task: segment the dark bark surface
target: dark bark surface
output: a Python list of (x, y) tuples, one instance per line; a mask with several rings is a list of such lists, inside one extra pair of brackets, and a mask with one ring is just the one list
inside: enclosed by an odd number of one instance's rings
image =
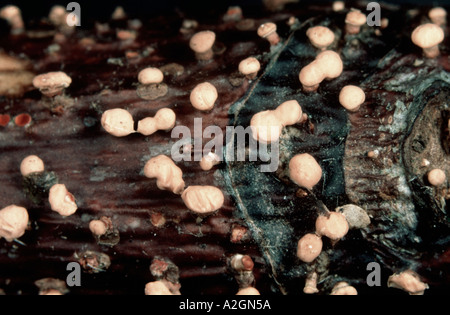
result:
[[(28, 70), (36, 74), (60, 70), (71, 76), (73, 82), (64, 95), (51, 101), (44, 99), (38, 91), (31, 90), (19, 98), (0, 98), (0, 114), (16, 115), (27, 112), (32, 118), (32, 123), (22, 128), (11, 122), (0, 130), (0, 208), (15, 204), (26, 207), (30, 216), (30, 227), (18, 243), (0, 240), (0, 287), (8, 294), (35, 294), (38, 289), (33, 282), (50, 277), (65, 280), (67, 264), (89, 250), (108, 255), (111, 264), (102, 272), (83, 272), (81, 287), (69, 288), (72, 294), (143, 294), (146, 283), (154, 280), (148, 268), (155, 257), (167, 258), (178, 267), (182, 294), (234, 294), (239, 288), (227, 265), (228, 258), (239, 252), (253, 258), (256, 288), (262, 293), (301, 294), (307, 273), (315, 269), (320, 275), (319, 290), (326, 295), (336, 281), (346, 280), (363, 293), (399, 293), (386, 287), (387, 276), (407, 268), (417, 271), (430, 286), (429, 293), (448, 292), (449, 254), (448, 185), (442, 190), (431, 188), (424, 177), (428, 169), (419, 165), (424, 158), (450, 175), (448, 151), (449, 38), (441, 46), (441, 56), (434, 60), (423, 59), (419, 48), (412, 44), (409, 37), (414, 27), (426, 20), (426, 7), (413, 16), (403, 7), (382, 7), (391, 24), (377, 36), (374, 28), (365, 26), (360, 34), (348, 37), (343, 33), (345, 13), (333, 13), (329, 7), (292, 5), (281, 13), (244, 12), (244, 17), (255, 18), (254, 25), (245, 31), (234, 22), (223, 23), (220, 17), (199, 18), (200, 28), (217, 32), (216, 54), (212, 62), (197, 62), (189, 46), (190, 34), (179, 34), (180, 16), (168, 16), (144, 21), (135, 41), (121, 42), (116, 39), (116, 30), (128, 28), (128, 21), (110, 21), (110, 29), (102, 33), (82, 29), (67, 37), (66, 41), (56, 44), (53, 39), (55, 32), (49, 27), (50, 33), (1, 38), (1, 45), (7, 53), (28, 59), (31, 65)], [(189, 126), (193, 135), (193, 118), (202, 118), (204, 127), (217, 124), (225, 133), (226, 126), (248, 126), (252, 115), (263, 110), (272, 109), (289, 99), (297, 99), (308, 118), (308, 122), (285, 128), (280, 144), (280, 167), (276, 173), (261, 173), (258, 162), (224, 162), (208, 172), (202, 171), (197, 161), (179, 163), (186, 185), (215, 185), (225, 193), (225, 204), (217, 213), (201, 218), (189, 211), (179, 196), (157, 189), (155, 181), (144, 177), (142, 170), (146, 160), (159, 154), (167, 154), (178, 139), (171, 139), (170, 133), (160, 132), (147, 137), (136, 134), (116, 139), (101, 128), (100, 117), (105, 110), (118, 107), (128, 109), (136, 121), (155, 114), (158, 109), (169, 106), (177, 113), (177, 125)], [(323, 254), (312, 264), (301, 263), (295, 255), (297, 241), (303, 234), (314, 231), (315, 218), (320, 213), (352, 202), (368, 211), (372, 224), (364, 230), (353, 230), (335, 245), (325, 241)], [(51, 210), (46, 199), (37, 202), (28, 196), (19, 169), (21, 160), (29, 154), (39, 155), (60, 183), (64, 183), (75, 197), (79, 208), (76, 214), (66, 218)], [(317, 24), (325, 25), (335, 31), (337, 39), (331, 48), (341, 54), (345, 71), (339, 78), (322, 83), (317, 93), (305, 94), (298, 79), (299, 70), (318, 54), (306, 37), (306, 29)], [(137, 72), (147, 66), (163, 67), (175, 63), (183, 66), (185, 72), (165, 75), (169, 94), (156, 100), (144, 100), (138, 96)], [(323, 168), (323, 180), (311, 191), (301, 191), (286, 175), (287, 164), (293, 155), (305, 152), (312, 154)], [(214, 109), (206, 114), (196, 111), (189, 102), (189, 94), (195, 85), (208, 80), (217, 87), (219, 98)], [(112, 246), (98, 244), (88, 228), (89, 220), (110, 217), (121, 241)], [(338, 103), (339, 90), (346, 84), (359, 85), (366, 91), (366, 101), (358, 112), (349, 114)], [(255, 56), (263, 63), (258, 78), (251, 82), (235, 76), (239, 62), (249, 56)], [(257, 26), (269, 20), (277, 23), (282, 44), (272, 48), (255, 34)], [(374, 261), (382, 266), (382, 288), (369, 288), (366, 284), (367, 264)], [(246, 227), (249, 234), (240, 241), (232, 241), (231, 233), (234, 227)], [(286, 23), (292, 14), (300, 21), (291, 29)], [(366, 152), (379, 150), (379, 158), (369, 159)], [(137, 52), (137, 58), (125, 58), (128, 51)], [(85, 46), (82, 38), (91, 38), (95, 43)], [(155, 220), (165, 218), (164, 226), (155, 226)]]

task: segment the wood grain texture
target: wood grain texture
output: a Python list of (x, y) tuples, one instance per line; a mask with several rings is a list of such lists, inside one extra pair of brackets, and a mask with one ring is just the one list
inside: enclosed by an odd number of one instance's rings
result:
[[(246, 31), (232, 21), (224, 23), (219, 15), (200, 18), (200, 29), (214, 30), (217, 35), (216, 55), (211, 62), (198, 62), (189, 47), (190, 34), (180, 34), (181, 19), (177, 15), (145, 20), (135, 41), (117, 41), (116, 31), (129, 27), (127, 20), (109, 22), (109, 30), (78, 30), (58, 44), (54, 40), (55, 31), (36, 32), (42, 24), (23, 36), (0, 38), (0, 44), (9, 54), (25, 56), (30, 62), (27, 70), (37, 74), (53, 71), (65, 71), (74, 81), (62, 96), (46, 101), (35, 89), (18, 98), (0, 97), (0, 115), (29, 113), (32, 123), (22, 128), (11, 122), (0, 128), (0, 207), (15, 204), (26, 207), (30, 215), (30, 227), (19, 243), (0, 240), (0, 287), (8, 294), (37, 294), (35, 281), (47, 277), (66, 279), (66, 263), (77, 260), (74, 255), (90, 250), (108, 254), (112, 263), (105, 272), (82, 274), (82, 287), (70, 288), (70, 294), (122, 294), (143, 295), (146, 282), (154, 281), (148, 269), (154, 257), (169, 259), (180, 269), (181, 294), (236, 294), (238, 286), (227, 265), (229, 257), (237, 253), (249, 255), (253, 258), (256, 288), (262, 293), (301, 294), (307, 273), (314, 269), (319, 274), (321, 294), (327, 294), (335, 282), (344, 280), (354, 284), (361, 293), (393, 292), (384, 288), (370, 290), (365, 283), (367, 262), (376, 261), (382, 263), (383, 281), (392, 273), (407, 267), (416, 269), (431, 284), (430, 292), (448, 292), (449, 279), (438, 276), (448, 263), (448, 202), (425, 192), (426, 181), (414, 181), (418, 170), (403, 163), (411, 157), (404, 148), (408, 136), (423, 113), (429, 118), (449, 110), (443, 104), (448, 97), (449, 73), (449, 38), (442, 45), (442, 54), (437, 60), (421, 60), (421, 51), (410, 42), (409, 36), (413, 28), (425, 19), (425, 11), (413, 16), (400, 7), (387, 6), (382, 8), (392, 23), (377, 36), (374, 28), (365, 27), (361, 34), (352, 36), (343, 35), (345, 14), (332, 12), (331, 7), (292, 5), (289, 10), (273, 13), (262, 11), (247, 14), (256, 20)], [(167, 154), (178, 139), (171, 139), (170, 132), (159, 132), (147, 137), (135, 133), (122, 139), (106, 134), (100, 124), (101, 113), (116, 107), (127, 109), (136, 121), (155, 114), (158, 109), (168, 107), (175, 111), (178, 125), (193, 129), (194, 118), (203, 118), (203, 126), (217, 125), (225, 132), (226, 126), (248, 126), (251, 116), (261, 110), (273, 109), (288, 99), (296, 99), (308, 115), (308, 122), (286, 128), (281, 140), (280, 167), (276, 173), (262, 174), (257, 163), (225, 162), (205, 172), (196, 161), (179, 163), (186, 185), (212, 185), (220, 188), (225, 196), (225, 205), (214, 214), (201, 218), (187, 209), (180, 196), (157, 189), (155, 181), (145, 177), (142, 171), (146, 161), (159, 154)], [(302, 235), (313, 231), (315, 218), (327, 208), (331, 210), (346, 203), (353, 203), (367, 210), (373, 222), (364, 231), (353, 231), (335, 245), (325, 241), (323, 254), (314, 264), (303, 264), (295, 257), (296, 243)], [(37, 155), (75, 197), (79, 208), (76, 214), (65, 218), (50, 210), (48, 200), (36, 205), (25, 193), (19, 167), (22, 159), (31, 154)], [(314, 59), (316, 52), (306, 37), (306, 28), (317, 24), (327, 25), (335, 31), (337, 39), (332, 48), (340, 53), (344, 62), (344, 72), (338, 79), (324, 82), (317, 93), (303, 94), (298, 77), (299, 69)], [(322, 181), (311, 191), (301, 190), (286, 177), (286, 165), (293, 154), (308, 152), (317, 158), (324, 171)], [(146, 100), (139, 97), (137, 79), (138, 71), (148, 66), (163, 67), (177, 63), (174, 74), (166, 74), (167, 95), (156, 100)], [(205, 113), (195, 110), (189, 102), (189, 92), (204, 80), (214, 84), (220, 94), (215, 109)], [(108, 216), (121, 237), (114, 247), (97, 244), (88, 227), (90, 220)], [(338, 103), (338, 91), (346, 84), (360, 85), (366, 92), (366, 102), (358, 113), (348, 114)], [(251, 82), (239, 78), (236, 73), (240, 60), (255, 55), (263, 65), (258, 78)], [(276, 23), (283, 43), (275, 49), (256, 35), (256, 27), (269, 20)], [(232, 241), (231, 234), (234, 227), (245, 227), (249, 233), (240, 241)], [(434, 214), (421, 221), (428, 201), (441, 201), (430, 206)], [(427, 229), (436, 222), (440, 223), (433, 237), (427, 237)], [(375, 160), (367, 158), (367, 151), (378, 149), (381, 155)], [(440, 166), (448, 167), (448, 152), (443, 151)], [(291, 28), (286, 23), (293, 14), (300, 21)], [(162, 217), (166, 220), (162, 227), (153, 224)], [(434, 141), (441, 135), (432, 134)]]

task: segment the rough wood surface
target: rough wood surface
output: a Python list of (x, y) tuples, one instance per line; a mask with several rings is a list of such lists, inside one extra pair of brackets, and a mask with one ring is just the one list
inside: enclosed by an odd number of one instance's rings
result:
[[(0, 207), (16, 204), (26, 207), (30, 215), (30, 227), (19, 243), (0, 240), (0, 287), (8, 294), (33, 294), (38, 291), (34, 281), (48, 277), (66, 279), (66, 265), (88, 250), (108, 254), (112, 264), (104, 271), (83, 273), (82, 286), (69, 289), (72, 294), (143, 294), (146, 283), (154, 280), (148, 268), (155, 257), (169, 258), (180, 270), (181, 294), (234, 294), (239, 288), (227, 265), (229, 257), (237, 253), (250, 255), (255, 262), (255, 284), (260, 293), (301, 294), (307, 273), (316, 270), (321, 294), (328, 294), (335, 281), (348, 281), (362, 293), (393, 292), (385, 287), (388, 275), (406, 268), (415, 269), (430, 285), (430, 292), (448, 292), (448, 256), (448, 186), (442, 191), (432, 190), (423, 178), (426, 171), (417, 164), (417, 159), (425, 158), (449, 172), (448, 151), (448, 121), (449, 38), (441, 46), (442, 55), (435, 60), (425, 60), (409, 38), (411, 31), (426, 19), (425, 8), (415, 15), (401, 7), (387, 6), (382, 9), (391, 24), (385, 31), (365, 26), (359, 35), (347, 36), (343, 33), (345, 13), (314, 5), (307, 7), (295, 4), (289, 10), (278, 13), (258, 12), (253, 22), (222, 22), (221, 17), (200, 20), (200, 28), (217, 32), (216, 54), (212, 62), (197, 62), (188, 44), (191, 33), (180, 34), (180, 18), (172, 16), (145, 21), (135, 41), (117, 41), (116, 30), (129, 27), (127, 21), (110, 21), (109, 29), (74, 32), (63, 42), (55, 43), (53, 30), (1, 38), (1, 45), (9, 54), (25, 56), (30, 62), (24, 68), (36, 74), (58, 70), (64, 71), (72, 77), (73, 83), (62, 96), (50, 103), (35, 90), (28, 91), (21, 98), (0, 98), (1, 114), (13, 117), (24, 112), (32, 116), (32, 122), (23, 128), (11, 123), (0, 127)], [(288, 99), (297, 99), (308, 116), (308, 122), (286, 128), (281, 140), (280, 167), (276, 173), (260, 173), (258, 163), (226, 162), (204, 173), (196, 161), (176, 163), (183, 171), (186, 185), (215, 185), (225, 193), (225, 205), (214, 214), (201, 219), (187, 209), (179, 196), (157, 189), (155, 181), (144, 177), (142, 171), (146, 160), (159, 154), (169, 154), (174, 141), (166, 131), (146, 137), (136, 134), (116, 139), (101, 128), (100, 118), (103, 111), (117, 107), (128, 109), (136, 120), (153, 115), (162, 107), (171, 107), (177, 113), (177, 125), (187, 126), (193, 131), (194, 118), (203, 118), (203, 126), (216, 125), (225, 130), (225, 126), (248, 126), (251, 115), (261, 110), (272, 109)], [(363, 230), (353, 230), (337, 244), (325, 243), (322, 255), (312, 264), (302, 263), (295, 257), (297, 240), (304, 234), (313, 231), (315, 218), (326, 209), (332, 210), (347, 203), (353, 203), (367, 210), (371, 217), (371, 225)], [(79, 208), (76, 214), (65, 218), (50, 210), (48, 201), (36, 205), (25, 193), (19, 167), (21, 159), (35, 153), (76, 198)], [(335, 31), (337, 39), (331, 48), (339, 52), (344, 62), (344, 72), (339, 78), (323, 83), (317, 93), (304, 94), (298, 79), (300, 69), (313, 60), (317, 52), (310, 44), (305, 34), (307, 28), (318, 24), (326, 25)], [(301, 190), (288, 179), (285, 168), (291, 156), (305, 152), (314, 155), (325, 172), (322, 181), (311, 191)], [(156, 100), (144, 100), (137, 95), (137, 72), (148, 65), (166, 68), (171, 74), (166, 75), (168, 94)], [(211, 112), (201, 114), (189, 104), (189, 92), (204, 80), (214, 83), (220, 98)], [(98, 245), (88, 228), (89, 220), (109, 216), (121, 239), (115, 246)], [(345, 84), (359, 85), (366, 91), (366, 102), (357, 113), (349, 114), (339, 104), (337, 95)], [(249, 82), (236, 75), (239, 62), (249, 56), (257, 56), (262, 63), (262, 69), (256, 81)], [(269, 20), (277, 23), (283, 43), (275, 48), (256, 36), (256, 27)], [(373, 260), (382, 264), (383, 288), (369, 288), (366, 284), (367, 264)], [(235, 227), (245, 227), (249, 233), (240, 241), (231, 240), (231, 232)], [(293, 14), (299, 20), (291, 28), (286, 23)], [(367, 158), (367, 152), (379, 150), (377, 159)], [(162, 216), (166, 221), (161, 227), (156, 224)], [(433, 122), (440, 130), (425, 127)]]

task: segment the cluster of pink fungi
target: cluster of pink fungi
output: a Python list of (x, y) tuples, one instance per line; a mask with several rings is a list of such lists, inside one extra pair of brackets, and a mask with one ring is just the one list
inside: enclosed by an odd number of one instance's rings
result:
[[(213, 186), (190, 186), (185, 188), (182, 171), (168, 156), (160, 155), (149, 159), (144, 168), (145, 177), (156, 179), (157, 188), (180, 195), (187, 208), (200, 215), (208, 215), (221, 208), (224, 202), (224, 196), (221, 190)], [(323, 246), (323, 237), (328, 238), (333, 245), (346, 235), (350, 228), (363, 228), (370, 224), (370, 220), (365, 211), (356, 206), (348, 205), (318, 216), (315, 225), (315, 231), (304, 235), (297, 243), (297, 258), (306, 263), (311, 263), (321, 254)], [(316, 58), (300, 70), (299, 79), (305, 93), (317, 92), (321, 83), (325, 80), (333, 80), (340, 76), (344, 70), (343, 61), (338, 53), (330, 49), (336, 42), (335, 32), (322, 24), (308, 29), (306, 33), (311, 43), (318, 51)], [(100, 122), (105, 131), (116, 137), (124, 137), (136, 132), (148, 136), (160, 130), (170, 131), (176, 125), (176, 114), (172, 109), (162, 108), (156, 112), (155, 116), (142, 119), (138, 122), (136, 131), (133, 117), (126, 109), (116, 108), (104, 111)], [(251, 125), (254, 139), (266, 144), (278, 140), (286, 126), (294, 125), (306, 121), (307, 117), (297, 100), (288, 100), (274, 109), (257, 113), (252, 117)], [(414, 30), (411, 37), (413, 43), (422, 48), (425, 58), (436, 58), (440, 53), (438, 45), (444, 40), (444, 32), (442, 26), (446, 24), (446, 11), (441, 8), (435, 8), (428, 14), (432, 22), (421, 25)], [(322, 168), (312, 155), (305, 153), (294, 155), (289, 163), (289, 177), (296, 185), (311, 190), (320, 182), (322, 175)], [(0, 236), (9, 241), (19, 238), (25, 233), (29, 219), (27, 209), (12, 205), (0, 210)], [(65, 73), (60, 71), (42, 74), (35, 77), (33, 81), (34, 87), (40, 90), (45, 97), (53, 97), (62, 93), (70, 86), (72, 79)], [(65, 217), (76, 213), (77, 207), (74, 197), (63, 184), (55, 184), (49, 191), (49, 203), (52, 209)], [(194, 34), (190, 40), (189, 45), (199, 62), (207, 62), (214, 58), (214, 46), (217, 35), (212, 31), (206, 30)], [(190, 94), (190, 102), (196, 110), (208, 112), (213, 109), (219, 96), (216, 87), (208, 81), (197, 85)], [(389, 277), (389, 286), (403, 289), (413, 294), (421, 294), (427, 287), (412, 270)], [(365, 101), (365, 93), (360, 87), (353, 85), (343, 86), (339, 96), (339, 103), (350, 112), (356, 112)], [(345, 30), (348, 35), (355, 36), (359, 34), (367, 18), (361, 11), (353, 9), (348, 12), (345, 21)], [(7, 6), (0, 10), (0, 17), (9, 21), (13, 33), (23, 32), (25, 27), (19, 9), (14, 6)], [(165, 77), (160, 69), (149, 66), (138, 73), (138, 80), (141, 85), (148, 86), (162, 83)], [(23, 159), (20, 169), (24, 177), (44, 172), (44, 163), (39, 157), (32, 155)], [(257, 31), (258, 36), (268, 41), (271, 46), (277, 46), (282, 42), (275, 23), (268, 22), (261, 25)], [(238, 71), (249, 80), (255, 80), (261, 67), (257, 57), (248, 57), (239, 64)], [(240, 254), (233, 257), (232, 264), (235, 271), (246, 273), (251, 271), (253, 264), (250, 257)], [(428, 182), (435, 186), (443, 185), (446, 181), (445, 171), (434, 169), (428, 173)], [(307, 276), (304, 293), (317, 293), (318, 274), (313, 272)], [(88, 227), (94, 234), (99, 235), (105, 232), (110, 222), (103, 220), (93, 220)], [(345, 282), (338, 282), (333, 289), (332, 294), (357, 294), (356, 289)], [(60, 8), (54, 8), (49, 19), (56, 25), (63, 26), (67, 14)], [(201, 169), (208, 170), (219, 163), (219, 157), (212, 152), (201, 161)], [(151, 283), (146, 287), (146, 291), (159, 292), (159, 294), (172, 294), (165, 285)], [(260, 294), (253, 286), (240, 288), (239, 294)], [(333, 10), (337, 11), (344, 10), (345, 4), (341, 1), (336, 1), (333, 5)]]

